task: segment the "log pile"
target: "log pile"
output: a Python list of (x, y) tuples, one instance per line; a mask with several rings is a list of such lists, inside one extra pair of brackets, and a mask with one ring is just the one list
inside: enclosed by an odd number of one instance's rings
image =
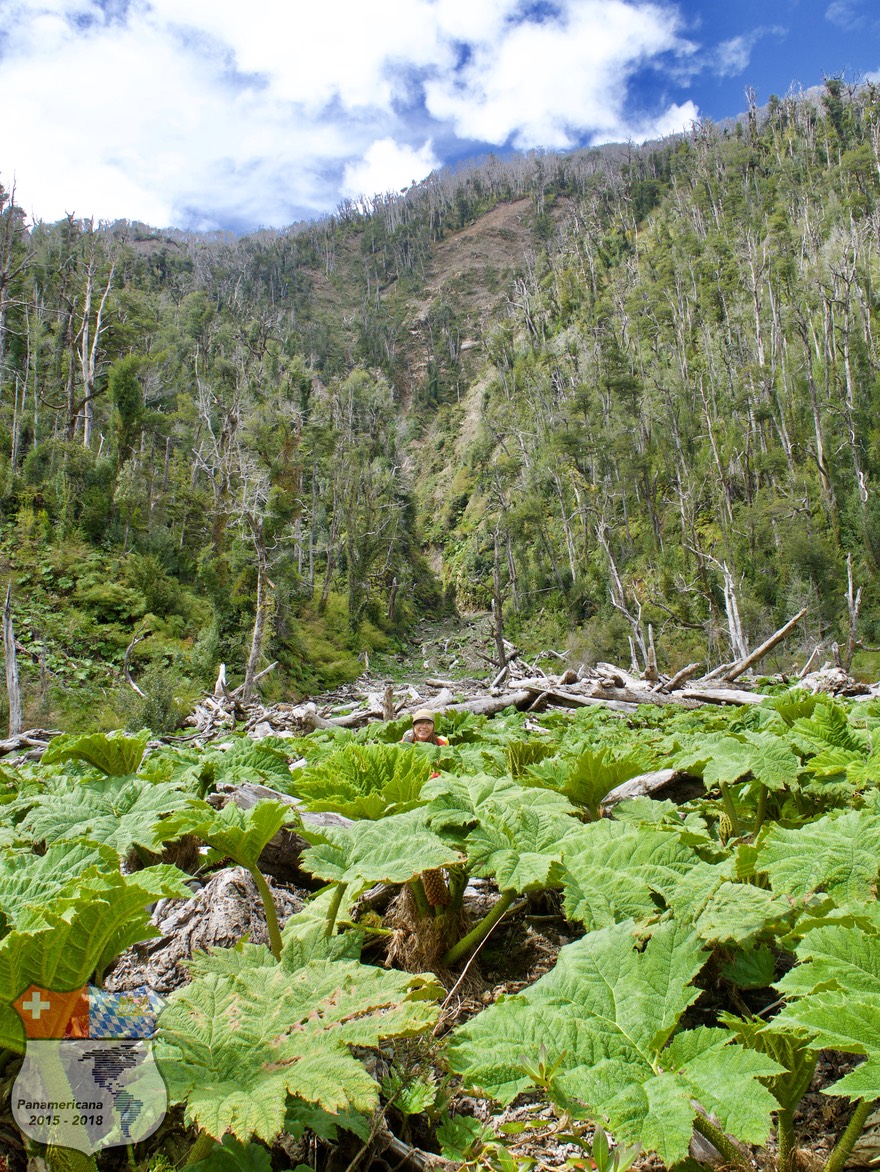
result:
[[(213, 692), (199, 702), (185, 724), (195, 730), (184, 737), (169, 737), (151, 745), (184, 740), (207, 742), (238, 728), (257, 741), (266, 737), (295, 738), (323, 728), (360, 728), (370, 723), (410, 716), (424, 706), (439, 714), (459, 711), (492, 716), (511, 706), (535, 714), (554, 708), (600, 707), (625, 716), (643, 704), (696, 708), (705, 704), (726, 705), (760, 704), (764, 697), (753, 689), (752, 668), (790, 633), (806, 612), (801, 611), (748, 656), (701, 673), (702, 663), (691, 663), (670, 675), (661, 674), (654, 663), (642, 675), (602, 661), (591, 668), (566, 666), (567, 652), (548, 651), (530, 664), (516, 647), (504, 640), (506, 662), (500, 671), (492, 658), (475, 649), (474, 654), (493, 668), (485, 680), (470, 678), (454, 680), (429, 676), (416, 683), (395, 686), (365, 674), (357, 682), (318, 699), (269, 705), (244, 699), (242, 688), (229, 689), (222, 665)], [(775, 677), (780, 681), (809, 691), (865, 700), (880, 695), (880, 684), (859, 683), (840, 667), (829, 663), (814, 671), (815, 651), (799, 675)], [(55, 731), (33, 730), (0, 741), (0, 757), (25, 751), (19, 760), (39, 758)], [(559, 670), (553, 673), (543, 670), (537, 663), (552, 661)], [(273, 669), (275, 664), (258, 674), (258, 679)]]
[[(565, 667), (566, 652), (549, 652), (538, 660), (556, 659), (560, 670), (552, 674), (531, 663), (511, 644), (505, 640), (506, 664), (485, 680), (428, 677), (416, 684), (393, 686), (364, 676), (354, 685), (339, 690), (319, 701), (264, 706), (258, 703), (243, 704), (239, 691), (227, 691), (223, 670), (212, 695), (203, 699), (189, 720), (201, 741), (243, 723), (246, 732), (256, 740), (266, 736), (297, 737), (321, 728), (359, 728), (373, 721), (405, 717), (424, 706), (439, 714), (459, 711), (492, 716), (509, 707), (536, 713), (549, 709), (600, 706), (615, 713), (628, 714), (643, 704), (696, 708), (706, 704), (735, 705), (761, 704), (765, 696), (753, 690), (752, 669), (791, 632), (805, 614), (802, 610), (749, 655), (701, 673), (704, 664), (692, 663), (671, 675), (660, 674), (655, 665), (642, 675), (602, 661), (590, 669)], [(864, 699), (880, 694), (880, 685), (859, 684), (839, 668), (827, 665), (798, 678), (778, 677), (780, 681), (813, 691)], [(497, 668), (489, 656), (479, 656)]]

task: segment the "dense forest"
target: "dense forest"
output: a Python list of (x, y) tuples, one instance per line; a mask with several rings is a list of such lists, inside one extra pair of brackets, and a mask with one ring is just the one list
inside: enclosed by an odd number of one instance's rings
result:
[(271, 697), (320, 688), (357, 675), (363, 654), (390, 655), (410, 636), (416, 619), (502, 604), (507, 632), (532, 648), (568, 645), (577, 657), (642, 661), (650, 622), (663, 668), (736, 655), (805, 605), (809, 611), (791, 653), (848, 641), (858, 671), (876, 673), (876, 654), (849, 639), (856, 591), (861, 589), (858, 640), (880, 644), (880, 90), (829, 78), (819, 92), (771, 99), (725, 127), (701, 122), (690, 135), (644, 146), (490, 159), (437, 174), (399, 194), (343, 204), (328, 219), (236, 239), (77, 219), (29, 224), (10, 187), (0, 189), (0, 540), (30, 721), (118, 723), (136, 697), (120, 681), (125, 652), (151, 701), (131, 718), (158, 728), (212, 679), (221, 661), (247, 688), (270, 661), (280, 665), (259, 683)]

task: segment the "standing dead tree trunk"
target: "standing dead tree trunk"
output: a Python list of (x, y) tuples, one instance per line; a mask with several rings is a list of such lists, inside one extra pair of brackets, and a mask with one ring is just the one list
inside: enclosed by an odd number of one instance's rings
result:
[(270, 597), (269, 592), (275, 587), (269, 578), (269, 558), (263, 528), (263, 519), (259, 514), (246, 513), (246, 519), (251, 531), (254, 548), (257, 558), (257, 584), (255, 616), (251, 642), (243, 683), (241, 687), (241, 697), (244, 702), (249, 702), (252, 698), (257, 676), (257, 667), (263, 652)]
[[(634, 616), (628, 606), (623, 585), (619, 575), (614, 557), (607, 539), (607, 526), (603, 519), (596, 527), (597, 538), (608, 560), (611, 577), (609, 590), (612, 606), (625, 617), (632, 630), (630, 641), (633, 671), (637, 672), (639, 668), (635, 651), (641, 656), (641, 669), (651, 673), (652, 656), (646, 644), (642, 628), (641, 604), (637, 602), (638, 614)], [(653, 672), (656, 672), (656, 658), (653, 662)], [(645, 678), (660, 678), (656, 675), (650, 675)]]
[[(505, 674), (508, 664), (508, 657), (503, 634), (503, 617), (500, 566), (499, 533), (496, 528), (494, 536), (493, 590), (492, 601), (493, 623), (493, 634), (496, 650), (496, 662), (500, 672)], [(496, 678), (496, 687), (503, 678), (503, 674)]]
[(9, 737), (15, 737), (22, 731), (23, 719), (21, 694), (11, 609), (11, 582), (7, 589), (3, 615), (3, 637), (9, 710)]
[(849, 673), (855, 652), (859, 645), (857, 637), (857, 626), (860, 612), (862, 597), (862, 589), (861, 585), (854, 593), (854, 585), (852, 567), (852, 555), (847, 553), (847, 568), (848, 586), (846, 596), (849, 619), (849, 627), (846, 648), (841, 665), (844, 670)]
[[(10, 304), (12, 282), (31, 263), (32, 254), (26, 229), (24, 215), (16, 203), (15, 184), (8, 194), (0, 184), (0, 391), (4, 374), (7, 330), (6, 323), (7, 311)], [(25, 250), (20, 260), (17, 255), (19, 246)]]
[[(743, 630), (739, 612), (734, 575), (726, 562), (720, 562), (714, 557), (704, 551), (688, 546), (688, 548), (697, 558), (712, 563), (722, 575), (725, 606), (730, 642), (735, 664), (747, 658), (750, 652), (747, 638)], [(721, 672), (717, 669), (708, 678)]]

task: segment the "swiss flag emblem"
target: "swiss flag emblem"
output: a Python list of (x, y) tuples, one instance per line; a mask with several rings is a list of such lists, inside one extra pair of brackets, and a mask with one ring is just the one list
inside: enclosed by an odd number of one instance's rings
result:
[(65, 993), (45, 989), (32, 984), (12, 1004), (24, 1023), (27, 1039), (89, 1038), (89, 1006), (88, 985)]

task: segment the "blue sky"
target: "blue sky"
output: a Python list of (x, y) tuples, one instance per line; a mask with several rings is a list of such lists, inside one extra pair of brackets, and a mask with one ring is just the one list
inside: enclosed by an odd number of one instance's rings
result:
[(484, 152), (539, 148), (563, 149), (612, 141), (654, 138), (688, 128), (698, 116), (721, 120), (745, 109), (744, 88), (753, 86), (759, 100), (820, 84), (823, 74), (844, 74), (849, 81), (880, 75), (880, 18), (875, 0), (744, 0), (726, 4), (701, 0), (320, 0), (0, 0), (0, 86), (7, 114), (0, 139), (0, 178), (33, 217), (51, 221), (66, 214), (139, 220), (160, 227), (248, 229), (286, 224), (330, 211), (343, 199), (400, 189), (445, 163)]

